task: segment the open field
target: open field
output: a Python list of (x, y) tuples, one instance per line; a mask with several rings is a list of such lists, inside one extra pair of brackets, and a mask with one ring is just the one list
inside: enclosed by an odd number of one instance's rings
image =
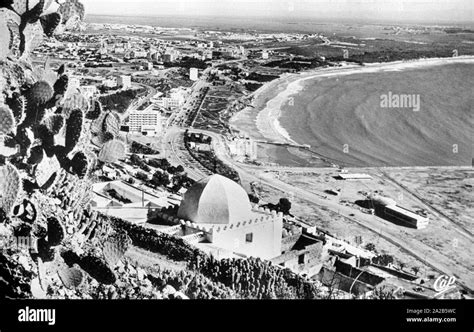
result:
[[(291, 213), (298, 216), (302, 220), (347, 241), (355, 245), (355, 240), (357, 236), (362, 236), (362, 248), (370, 243), (374, 244), (377, 254), (387, 254), (393, 256), (395, 265), (404, 264), (404, 270), (413, 274), (413, 268), (419, 268), (418, 276), (429, 278), (430, 275), (437, 275), (430, 266), (416, 260), (408, 253), (382, 237), (362, 227), (358, 224), (343, 216), (324, 207), (311, 205), (306, 201), (296, 197), (292, 199), (292, 206)], [(261, 193), (262, 200), (268, 202), (277, 203), (280, 197), (284, 197), (288, 194), (263, 185)]]
[[(367, 173), (373, 176), (373, 180), (339, 181), (332, 177), (338, 173), (333, 170), (322, 170), (316, 173), (267, 173), (266, 177), (271, 178), (276, 182), (280, 181), (317, 196), (324, 200), (328, 210), (346, 212), (348, 208), (352, 210), (354, 218), (362, 221), (378, 232), (403, 243), (402, 246), (407, 246), (418, 253), (422, 259), (434, 258), (455, 276), (463, 279), (472, 288), (474, 281), (472, 274), (474, 267), (472, 260), (473, 250), (473, 235), (466, 231), (462, 224), (455, 223), (431, 208), (431, 202), (427, 205), (408, 190), (387, 179), (379, 169), (367, 169), (350, 170), (359, 173)], [(360, 191), (381, 193), (394, 199), (401, 205), (415, 211), (421, 209), (427, 210), (431, 221), (427, 229), (419, 230), (397, 225), (381, 218), (360, 212), (360, 208), (352, 203), (364, 198)], [(333, 215), (319, 216), (326, 208), (307, 206), (293, 213), (303, 216), (307, 215), (323, 228), (337, 232), (342, 231), (353, 236), (362, 234), (362, 238), (370, 237), (372, 233), (365, 230), (354, 231), (347, 228), (351, 223), (345, 218), (337, 218)], [(430, 187), (426, 188), (427, 192), (450, 185), (443, 179), (455, 179), (464, 173), (473, 174), (466, 170), (446, 169), (441, 170), (442, 177), (434, 173), (430, 178)], [(388, 171), (396, 173), (399, 178), (408, 178), (412, 187), (424, 186), (426, 179), (421, 176), (412, 175), (412, 173), (429, 174), (432, 170), (419, 168), (415, 169), (402, 168)], [(466, 203), (466, 197), (461, 194), (456, 198), (447, 196), (443, 199), (434, 200), (434, 204), (447, 204), (444, 200), (449, 200), (451, 206), (460, 206)], [(468, 204), (465, 209), (459, 207), (456, 213), (461, 215), (460, 220), (468, 220), (472, 204)], [(325, 193), (328, 189), (336, 191), (340, 189), (340, 197)], [(456, 188), (464, 186), (459, 178)], [(464, 187), (469, 191), (469, 185)]]
[(416, 169), (409, 172), (391, 170), (388, 173), (391, 177), (417, 194), (423, 197), (424, 200), (437, 209), (441, 210), (444, 214), (458, 222), (471, 232), (474, 232), (474, 168), (467, 169), (453, 170), (441, 168), (437, 169), (433, 168), (428, 172), (422, 169)]

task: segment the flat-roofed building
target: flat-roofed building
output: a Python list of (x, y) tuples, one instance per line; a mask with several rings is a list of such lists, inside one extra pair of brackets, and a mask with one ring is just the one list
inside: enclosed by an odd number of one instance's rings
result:
[(196, 68), (190, 68), (189, 75), (190, 80), (193, 81), (197, 81), (198, 79), (198, 69)]
[(131, 76), (125, 75), (121, 75), (123, 76), (118, 77), (117, 81), (117, 85), (122, 88), (126, 89), (131, 87)]
[(397, 205), (391, 205), (389, 206), (385, 206), (385, 214), (391, 218), (415, 228), (420, 229), (426, 228), (429, 223), (429, 218), (418, 214), (411, 211), (407, 209)]
[(399, 224), (405, 225), (409, 227), (420, 229), (426, 228), (429, 223), (429, 217), (416, 213), (398, 205), (395, 200), (385, 197), (376, 195), (369, 198), (374, 206), (376, 215), (382, 218), (393, 222)]
[(367, 174), (352, 173), (354, 174), (346, 173), (342, 173), (338, 175), (338, 179), (339, 178), (343, 180), (371, 180), (372, 178), (373, 177)]
[(141, 111), (136, 110), (130, 112), (129, 117), (129, 131), (133, 133), (140, 133), (152, 136), (161, 134), (163, 127), (163, 123), (161, 113), (157, 111), (153, 110), (150, 107), (145, 110)]

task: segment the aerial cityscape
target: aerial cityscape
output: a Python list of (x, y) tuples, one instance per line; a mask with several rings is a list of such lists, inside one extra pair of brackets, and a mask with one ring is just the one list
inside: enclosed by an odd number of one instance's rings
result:
[[(472, 299), (474, 295), (474, 31), (473, 19), (441, 22), (331, 20), (285, 17), (271, 19), (156, 16), (107, 10), (110, 0), (96, 6), (101, 11), (89, 13), (90, 0), (5, 0), (0, 8), (0, 299), (332, 299)], [(299, 1), (285, 1), (280, 11), (297, 12)], [(186, 10), (186, 2), (180, 1), (177, 10)]]

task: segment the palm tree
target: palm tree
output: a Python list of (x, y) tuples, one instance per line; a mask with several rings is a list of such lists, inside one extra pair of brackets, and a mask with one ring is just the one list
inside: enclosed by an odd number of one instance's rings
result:
[(412, 268), (412, 270), (416, 276), (419, 272), (420, 270), (420, 268), (415, 266), (415, 267)]

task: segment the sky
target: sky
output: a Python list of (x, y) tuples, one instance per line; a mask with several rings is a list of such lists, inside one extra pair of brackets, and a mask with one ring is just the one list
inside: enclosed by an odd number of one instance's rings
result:
[(345, 19), (371, 19), (392, 21), (453, 22), (474, 22), (474, 0), (138, 0), (134, 1), (112, 0), (79, 0), (85, 4), (87, 14), (154, 16), (198, 16), (269, 17)]

